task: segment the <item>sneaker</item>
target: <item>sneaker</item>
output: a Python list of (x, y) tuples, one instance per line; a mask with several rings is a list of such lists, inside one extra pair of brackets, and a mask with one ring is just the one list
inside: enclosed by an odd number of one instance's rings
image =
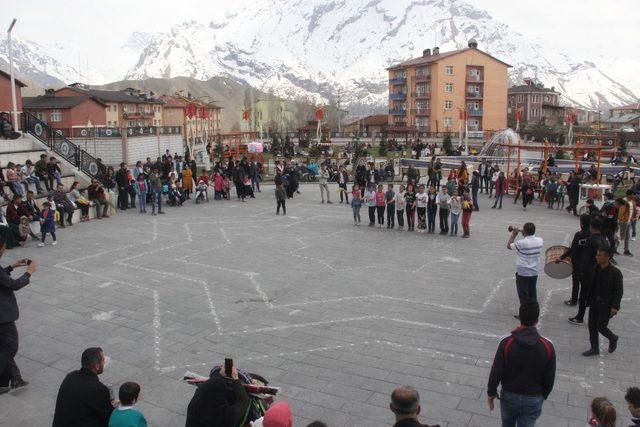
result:
[(53, 246), (57, 245), (57, 241), (53, 241), (52, 243), (52, 247)]
[(615, 352), (615, 349), (616, 351), (618, 341), (618, 337), (614, 338), (616, 339), (610, 341), (609, 343), (608, 352), (611, 353)]
[(628, 251), (624, 251), (624, 255), (629, 256), (633, 256), (633, 255), (630, 251), (626, 250)]
[(39, 242), (38, 247), (44, 247), (44, 243), (40, 243)]
[(582, 353), (583, 356), (588, 357), (599, 355), (599, 351), (594, 349), (590, 349)]
[(333, 204), (333, 202), (329, 201), (327, 201), (327, 204)]
[(11, 382), (11, 388), (13, 389), (17, 389), (28, 385), (29, 383), (30, 382), (26, 381), (20, 377), (20, 378), (17, 379)]
[(632, 242), (633, 241), (636, 241), (636, 237), (631, 237)]
[(584, 321), (575, 317), (571, 317), (573, 318), (569, 318), (568, 320), (571, 324), (578, 325), (583, 325), (584, 323)]
[(9, 386), (3, 386), (5, 387), (0, 387), (0, 395), (7, 393), (11, 390), (11, 387)]

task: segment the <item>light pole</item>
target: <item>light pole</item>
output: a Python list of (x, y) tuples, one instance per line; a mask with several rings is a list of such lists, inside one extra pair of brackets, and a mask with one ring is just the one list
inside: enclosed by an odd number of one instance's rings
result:
[(13, 67), (12, 44), (11, 32), (17, 20), (18, 19), (14, 18), (11, 23), (7, 31), (8, 45), (9, 67), (10, 72), (11, 88), (13, 108), (13, 126), (16, 131), (19, 129), (18, 122), (17, 101), (16, 98), (15, 79)]

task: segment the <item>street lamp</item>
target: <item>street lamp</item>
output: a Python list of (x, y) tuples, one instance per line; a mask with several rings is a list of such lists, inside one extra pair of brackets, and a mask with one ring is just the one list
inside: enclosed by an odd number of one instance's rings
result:
[(16, 96), (15, 83), (15, 79), (13, 67), (12, 42), (11, 33), (17, 20), (18, 19), (14, 18), (11, 23), (7, 31), (8, 45), (9, 67), (10, 72), (11, 88), (13, 108), (13, 126), (16, 131), (19, 129), (18, 122), (18, 117)]

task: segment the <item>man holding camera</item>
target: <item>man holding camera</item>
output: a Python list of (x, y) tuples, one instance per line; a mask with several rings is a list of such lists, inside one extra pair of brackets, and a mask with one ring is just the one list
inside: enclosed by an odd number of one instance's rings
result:
[[(20, 372), (14, 360), (18, 350), (18, 334), (15, 322), (19, 316), (18, 306), (14, 292), (29, 284), (31, 275), (36, 271), (35, 263), (28, 259), (24, 259), (16, 262), (10, 266), (5, 268), (0, 268), (0, 394), (6, 393), (13, 389), (25, 386), (29, 383), (22, 379)], [(10, 278), (10, 275), (14, 268), (27, 266), (25, 273), (17, 279)], [(0, 237), (0, 258), (6, 250), (6, 243), (4, 238)]]
[[(516, 276), (516, 283), (519, 300), (521, 304), (528, 300), (537, 300), (536, 286), (537, 282), (539, 266), (539, 258), (543, 248), (544, 243), (542, 238), (535, 236), (535, 225), (530, 222), (524, 224), (522, 230), (514, 227), (509, 227), (511, 234), (509, 241), (507, 243), (507, 249), (514, 250), (517, 254), (517, 260), (516, 265), (517, 269)], [(516, 241), (517, 236), (522, 232), (523, 238)], [(514, 317), (519, 318), (516, 314)]]

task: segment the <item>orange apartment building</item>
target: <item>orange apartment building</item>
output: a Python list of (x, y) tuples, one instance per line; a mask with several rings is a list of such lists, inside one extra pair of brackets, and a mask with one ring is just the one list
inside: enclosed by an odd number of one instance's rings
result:
[(389, 130), (413, 129), (423, 132), (439, 132), (464, 130), (464, 114), (467, 118), (469, 131), (497, 130), (507, 128), (508, 69), (509, 65), (478, 49), (476, 40), (471, 39), (467, 48), (453, 51), (440, 53), (439, 48), (427, 49), (423, 52), (423, 56), (394, 65), (387, 69), (389, 73)]

